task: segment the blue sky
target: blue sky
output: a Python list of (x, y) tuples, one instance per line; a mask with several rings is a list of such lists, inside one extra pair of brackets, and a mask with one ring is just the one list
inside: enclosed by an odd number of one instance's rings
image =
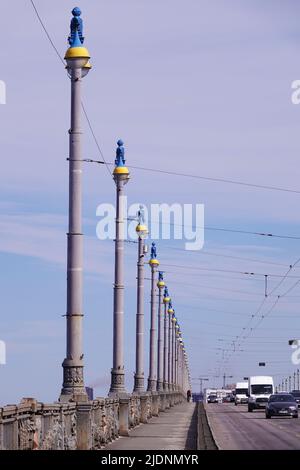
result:
[[(92, 57), (93, 69), (84, 82), (84, 101), (104, 155), (108, 162), (113, 162), (117, 138), (125, 141), (127, 163), (180, 172), (299, 189), (299, 107), (291, 104), (291, 82), (299, 78), (299, 5), (297, 1), (168, 0), (160, 1), (116, 0), (112, 2), (82, 0), (79, 5), (83, 12), (86, 43)], [(1, 173), (0, 226), (1, 299), (0, 336), (7, 344), (7, 365), (0, 367), (1, 380), (0, 399), (2, 404), (18, 402), (23, 396), (34, 396), (43, 401), (52, 401), (58, 397), (62, 380), (61, 364), (65, 354), (66, 244), (68, 171), (69, 81), (36, 18), (30, 2), (13, 0), (2, 7), (3, 16), (1, 57), (3, 66), (0, 77), (7, 84), (7, 104), (0, 107), (2, 169)], [(203, 268), (282, 275), (300, 255), (299, 240), (274, 239), (206, 230), (204, 250), (196, 254), (172, 249), (184, 247), (179, 241), (158, 242), (158, 253), (182, 328), (189, 356), (192, 378), (201, 375), (217, 375), (224, 370), (238, 379), (259, 372), (258, 361), (267, 360), (266, 371), (279, 377), (295, 371), (287, 341), (297, 335), (299, 324), (298, 313), (299, 285), (279, 301), (270, 315), (243, 345), (244, 352), (232, 354), (227, 364), (223, 364), (221, 347), (228, 347), (260, 305), (264, 294), (263, 276), (257, 278), (199, 269)], [(130, 202), (205, 203), (206, 226), (299, 235), (298, 194), (253, 189), (237, 186), (132, 170), (132, 177), (126, 189)], [(86, 384), (94, 384), (98, 396), (107, 394), (111, 364), (113, 257), (113, 243), (96, 239), (96, 207), (102, 202), (114, 203), (115, 191), (114, 184), (105, 167), (88, 165), (84, 169), (84, 229), (85, 233), (84, 342)], [(126, 247), (126, 330), (125, 353), (128, 391), (132, 388), (134, 350), (136, 246), (129, 243)], [(50, 4), (36, 0), (36, 5), (61, 55), (65, 52), (73, 2), (53, 0)], [(84, 122), (84, 157), (99, 159), (99, 153)], [(296, 267), (273, 295), (281, 295), (296, 283), (299, 271)], [(146, 290), (146, 341), (148, 345), (149, 311), (149, 285)], [(267, 312), (275, 299), (270, 297), (261, 313)], [(233, 259), (226, 256), (257, 259), (261, 262)], [(270, 278), (270, 287), (275, 286), (281, 278)], [(211, 377), (211, 385), (221, 383), (221, 379)], [(172, 264), (190, 267), (186, 269), (168, 266)]]

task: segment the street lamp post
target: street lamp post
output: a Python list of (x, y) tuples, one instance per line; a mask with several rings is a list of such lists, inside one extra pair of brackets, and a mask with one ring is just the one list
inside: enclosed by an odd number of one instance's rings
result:
[(133, 391), (137, 393), (142, 393), (144, 390), (144, 262), (145, 250), (144, 239), (148, 233), (148, 229), (144, 223), (144, 218), (142, 208), (141, 206), (138, 215), (138, 224), (136, 228), (136, 231), (138, 235), (138, 251), (137, 274), (137, 303), (136, 326), (136, 369), (134, 377), (134, 387)]
[(171, 299), (169, 296), (168, 289), (165, 285), (163, 301), (164, 305), (164, 358), (163, 365), (164, 363), (163, 374), (163, 383), (164, 391), (168, 391), (168, 335), (169, 331), (168, 320), (168, 303), (169, 303)]
[(116, 186), (116, 227), (115, 250), (115, 266), (114, 289), (113, 312), (113, 367), (111, 371), (111, 384), (109, 394), (111, 396), (126, 393), (124, 380), (125, 376), (124, 365), (124, 185), (129, 181), (129, 171), (125, 164), (125, 153), (122, 140), (118, 140), (117, 147), (115, 165), (113, 176)]
[(172, 390), (175, 390), (175, 370), (176, 352), (176, 337), (175, 330), (176, 320), (177, 322), (175, 315), (173, 315), (172, 318)]
[(81, 125), (81, 85), (82, 79), (91, 67), (88, 61), (90, 56), (87, 50), (83, 45), (83, 23), (80, 17), (81, 13), (80, 8), (74, 8), (72, 12), (71, 29), (69, 40), (69, 47), (65, 55), (65, 59), (67, 64), (66, 68), (71, 81), (71, 126), (69, 132), (69, 222), (67, 238), (67, 300), (66, 325), (67, 329), (66, 342), (66, 357), (63, 362), (63, 383), (60, 397), (60, 401), (87, 401), (87, 396), (84, 384), (83, 365), (82, 332), (82, 321), (83, 317), (82, 304), (82, 226), (82, 162), (81, 139), (82, 132)]
[(182, 391), (183, 389), (183, 384), (184, 366), (183, 347), (183, 340), (182, 340), (180, 328), (179, 327), (178, 334), (179, 352), (179, 377), (178, 381), (180, 390)]
[(171, 391), (172, 389), (172, 315), (174, 311), (172, 307), (172, 303), (170, 299), (168, 309), (168, 331), (169, 329), (168, 338), (168, 390)]
[(150, 340), (149, 363), (149, 371), (148, 384), (147, 391), (153, 392), (156, 391), (157, 379), (157, 370), (156, 366), (157, 362), (156, 334), (156, 308), (155, 310), (156, 303), (155, 299), (156, 293), (155, 277), (156, 273), (156, 269), (160, 263), (157, 258), (156, 247), (155, 243), (153, 241), (151, 248), (151, 257), (149, 261), (149, 264), (151, 268), (151, 300), (150, 304), (151, 308), (150, 329)]
[(179, 366), (180, 362), (179, 351), (179, 344), (180, 346), (179, 339), (179, 325), (180, 324), (176, 323), (175, 328), (175, 337), (176, 335), (175, 342), (175, 389), (178, 390), (179, 386)]
[(163, 326), (162, 303), (162, 291), (165, 285), (163, 278), (163, 272), (159, 272), (159, 276), (158, 280), (157, 285), (159, 291), (158, 300), (158, 331), (157, 354), (157, 391), (162, 391), (164, 387), (163, 386), (163, 371), (164, 365), (163, 332)]

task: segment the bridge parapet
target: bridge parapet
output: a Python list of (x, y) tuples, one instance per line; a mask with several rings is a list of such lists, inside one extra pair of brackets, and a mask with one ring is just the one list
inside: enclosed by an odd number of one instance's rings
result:
[(46, 404), (38, 402), (34, 399), (30, 398), (23, 399), (19, 405), (8, 405), (0, 408), (0, 450), (54, 450), (101, 449), (121, 435), (127, 435), (129, 430), (142, 423), (146, 423), (151, 417), (168, 408), (182, 402), (184, 398), (180, 392), (168, 392), (135, 394), (117, 398), (97, 398), (93, 401), (78, 403), (60, 403)]

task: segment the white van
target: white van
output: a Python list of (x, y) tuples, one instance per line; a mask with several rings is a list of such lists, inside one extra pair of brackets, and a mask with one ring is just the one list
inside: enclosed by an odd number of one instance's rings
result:
[(274, 387), (273, 378), (270, 376), (253, 376), (249, 378), (248, 389), (248, 412), (252, 412), (254, 409), (258, 409), (265, 408), (269, 398), (274, 392)]
[(235, 403), (236, 407), (238, 404), (244, 404), (248, 403), (248, 381), (246, 382), (237, 382), (235, 392)]

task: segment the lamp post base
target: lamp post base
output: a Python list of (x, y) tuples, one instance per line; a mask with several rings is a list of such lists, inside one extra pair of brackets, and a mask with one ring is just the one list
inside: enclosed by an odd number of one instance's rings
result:
[(157, 386), (157, 380), (148, 378), (148, 382), (147, 391), (152, 392), (156, 392)]
[(158, 392), (162, 392), (164, 389), (163, 383), (162, 381), (158, 381), (157, 384), (157, 390)]
[(134, 375), (134, 384), (133, 393), (143, 393), (144, 391), (144, 376), (142, 375)]
[(109, 393), (109, 396), (115, 396), (121, 394), (126, 394), (124, 379), (125, 379), (125, 375), (123, 371), (111, 369), (111, 385)]
[(73, 365), (75, 364), (70, 364), (71, 360), (65, 359), (63, 363), (63, 384), (61, 392), (59, 399), (60, 402), (78, 401), (88, 401), (88, 398), (84, 384), (83, 373), (83, 366)]

